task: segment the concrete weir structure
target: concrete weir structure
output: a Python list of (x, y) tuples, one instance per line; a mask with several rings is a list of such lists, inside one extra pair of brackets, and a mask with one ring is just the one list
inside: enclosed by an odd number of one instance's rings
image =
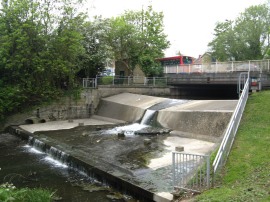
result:
[[(171, 193), (173, 191), (171, 165), (172, 165), (172, 152), (177, 148), (183, 148), (185, 153), (204, 154), (208, 154), (212, 152), (221, 138), (233, 112), (237, 104), (237, 100), (230, 100), (216, 101), (212, 100), (198, 101), (187, 100), (183, 102), (177, 102), (171, 99), (128, 93), (125, 93), (101, 99), (99, 108), (94, 116), (88, 119), (79, 119), (71, 121), (58, 121), (9, 127), (10, 132), (32, 141), (34, 139), (42, 142), (47, 146), (43, 147), (48, 151), (51, 147), (65, 153), (68, 157), (66, 163), (76, 168), (81, 168), (88, 174), (121, 190), (125, 193), (130, 194), (142, 201), (153, 201), (162, 202), (171, 201), (173, 197)], [(158, 108), (157, 113), (155, 117), (157, 125), (162, 126), (171, 130), (170, 134), (154, 134), (148, 135), (144, 134), (138, 135), (127, 133), (121, 137), (115, 132), (111, 132), (113, 128), (129, 124), (140, 121), (144, 115), (146, 110), (163, 103), (167, 103), (163, 106)]]

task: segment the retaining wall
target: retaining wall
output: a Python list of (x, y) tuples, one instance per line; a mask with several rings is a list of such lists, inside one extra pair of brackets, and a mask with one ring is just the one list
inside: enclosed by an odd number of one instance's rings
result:
[[(237, 104), (237, 100), (204, 100), (202, 101), (192, 101), (164, 109), (158, 111), (157, 122), (162, 126), (176, 131), (180, 131), (192, 134), (196, 134), (204, 136), (216, 138), (222, 136), (230, 120), (232, 114)], [(123, 120), (129, 122), (137, 122), (142, 118), (146, 109), (156, 104), (168, 99), (165, 98), (161, 98), (149, 96), (127, 93), (121, 94), (101, 99), (99, 110), (97, 111), (97, 115), (115, 119)]]
[(150, 96), (128, 93), (124, 93), (117, 95), (106, 98), (101, 99), (100, 104), (100, 105), (97, 111), (97, 115), (115, 119), (121, 120), (132, 123), (133, 122), (138, 122), (143, 116), (146, 109), (154, 105), (163, 101), (167, 100), (166, 98), (162, 98)]

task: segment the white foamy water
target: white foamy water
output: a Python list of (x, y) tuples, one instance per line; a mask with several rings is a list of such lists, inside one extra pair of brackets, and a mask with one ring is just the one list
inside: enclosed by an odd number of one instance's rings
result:
[(33, 147), (30, 146), (30, 145), (26, 145), (22, 147), (25, 148), (26, 148), (28, 152), (36, 154), (44, 154), (44, 153), (38, 150)]
[(53, 166), (58, 167), (67, 168), (68, 166), (67, 165), (62, 163), (59, 161), (52, 158), (48, 156), (44, 158), (45, 161), (49, 163), (53, 164)]
[(153, 110), (146, 110), (146, 111), (142, 119), (140, 124), (146, 125), (149, 121), (154, 115), (154, 113), (157, 111)]
[(124, 132), (124, 134), (128, 136), (130, 135), (134, 135), (134, 131), (135, 132), (144, 128), (148, 127), (150, 126), (140, 124), (138, 123), (134, 123), (134, 124), (122, 126), (116, 127), (112, 129), (104, 131), (103, 134), (115, 134)]

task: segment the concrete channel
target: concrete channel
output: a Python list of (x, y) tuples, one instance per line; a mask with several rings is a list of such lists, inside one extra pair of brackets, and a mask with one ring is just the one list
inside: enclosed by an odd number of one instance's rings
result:
[[(123, 93), (118, 95), (102, 98), (97, 114), (87, 119), (81, 119), (49, 122), (16, 126), (11, 126), (8, 128), (9, 132), (29, 141), (32, 145), (37, 146), (44, 151), (48, 153), (53, 149), (59, 151), (54, 156), (65, 163), (74, 168), (83, 171), (94, 178), (118, 189), (125, 193), (129, 194), (142, 201), (155, 201), (160, 202), (171, 201), (173, 197), (172, 176), (171, 168), (172, 162), (172, 152), (177, 147), (183, 147), (185, 153), (204, 154), (209, 154), (214, 150), (220, 141), (225, 129), (236, 106), (238, 100), (211, 100), (197, 101), (187, 100), (183, 102), (178, 102), (169, 99), (143, 95), (127, 93)], [(154, 118), (156, 127), (169, 129), (162, 133), (156, 132), (156, 128), (149, 133), (142, 132), (138, 134), (130, 133), (130, 128), (122, 135), (114, 129), (136, 123), (137, 125), (145, 114), (146, 110), (161, 103), (169, 104), (158, 110)], [(171, 102), (175, 103), (170, 105)]]

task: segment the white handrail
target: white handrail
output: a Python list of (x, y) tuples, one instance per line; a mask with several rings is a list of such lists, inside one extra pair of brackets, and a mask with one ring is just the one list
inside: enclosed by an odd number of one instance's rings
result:
[[(216, 173), (217, 169), (225, 163), (231, 149), (234, 139), (236, 133), (246, 104), (247, 98), (248, 100), (249, 86), (250, 83), (249, 78), (249, 74), (244, 87), (244, 88), (235, 110), (231, 118), (229, 123), (222, 141), (215, 159), (212, 166), (213, 166), (213, 172)], [(229, 147), (229, 148), (226, 147), (230, 146)]]

